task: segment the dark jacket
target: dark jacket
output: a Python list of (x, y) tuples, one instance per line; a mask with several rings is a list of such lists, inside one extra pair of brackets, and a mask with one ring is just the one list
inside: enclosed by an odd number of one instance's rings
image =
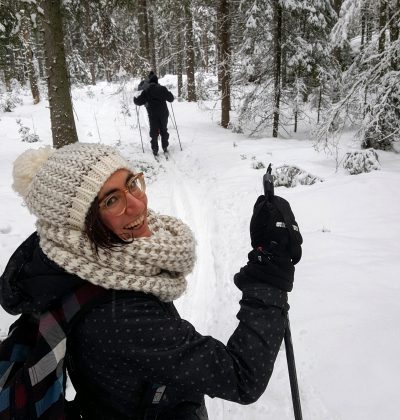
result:
[[(200, 335), (189, 322), (181, 319), (172, 303), (163, 303), (154, 296), (138, 292), (122, 291), (110, 291), (110, 300), (102, 303), (85, 315), (68, 338), (68, 362), (73, 382), (88, 414), (85, 418), (108, 419), (138, 419), (145, 393), (156, 384), (167, 385), (162, 401), (163, 413), (157, 418), (161, 420), (207, 418), (193, 415), (196, 410), (204, 410), (203, 401), (204, 394), (244, 404), (255, 402), (264, 391), (270, 378), (286, 325), (287, 293), (251, 278), (252, 286), (244, 290), (238, 315), (239, 324), (226, 345), (211, 337)], [(11, 314), (42, 312), (56, 304), (61, 297), (84, 282), (76, 276), (67, 273), (46, 257), (40, 249), (37, 235), (33, 234), (18, 249), (11, 258), (0, 280), (0, 304)]]
[(134, 103), (137, 105), (146, 105), (149, 117), (155, 116), (156, 117), (168, 117), (169, 113), (166, 101), (173, 102), (174, 98), (173, 94), (164, 86), (160, 85), (155, 82), (150, 82), (147, 88), (144, 89), (139, 96), (134, 98)]

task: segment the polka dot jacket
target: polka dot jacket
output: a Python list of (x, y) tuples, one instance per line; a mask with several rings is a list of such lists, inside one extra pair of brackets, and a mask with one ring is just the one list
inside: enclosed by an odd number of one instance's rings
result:
[[(286, 292), (268, 285), (263, 279), (247, 278), (248, 272), (243, 268), (236, 276), (236, 284), (240, 283), (243, 294), (237, 316), (239, 323), (226, 345), (212, 337), (199, 334), (191, 324), (180, 317), (172, 303), (163, 303), (153, 296), (142, 293), (126, 291), (110, 291), (110, 299), (91, 309), (82, 319), (68, 338), (68, 365), (73, 383), (88, 415), (83, 418), (109, 419), (139, 419), (146, 393), (150, 386), (155, 384), (166, 386), (160, 405), (163, 411), (157, 419), (206, 419), (208, 415), (204, 411), (204, 395), (221, 398), (246, 405), (257, 400), (266, 389), (284, 334), (288, 306)], [(0, 302), (7, 311), (13, 314), (44, 311), (72, 289), (84, 282), (76, 276), (72, 276), (50, 261), (38, 247), (38, 235), (34, 234), (21, 245), (11, 258), (1, 278), (0, 287)], [(188, 405), (203, 411), (203, 416), (175, 416), (175, 412)], [(271, 270), (265, 265), (263, 278), (267, 280)]]

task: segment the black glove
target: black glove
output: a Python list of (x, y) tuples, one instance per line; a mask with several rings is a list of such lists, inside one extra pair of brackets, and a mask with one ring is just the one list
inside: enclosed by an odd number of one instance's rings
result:
[(250, 289), (263, 289), (265, 285), (269, 285), (278, 288), (287, 292), (291, 291), (293, 287), (294, 273), (295, 270), (290, 258), (269, 255), (258, 250), (253, 250), (248, 255), (249, 262), (235, 275), (234, 280), (236, 286), (243, 291)]
[(279, 196), (273, 196), (270, 202), (264, 195), (259, 196), (254, 206), (253, 213), (250, 224), (251, 246), (261, 254), (257, 258), (263, 258), (271, 260), (271, 257), (282, 258), (290, 258), (293, 264), (297, 264), (300, 261), (302, 253), (301, 245), (303, 241), (296, 220), (288, 202)]

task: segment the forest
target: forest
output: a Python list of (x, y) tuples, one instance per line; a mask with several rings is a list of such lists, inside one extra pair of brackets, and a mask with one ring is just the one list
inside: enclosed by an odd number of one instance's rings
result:
[(178, 97), (190, 102), (213, 100), (219, 113), (219, 123), (224, 128), (254, 136), (267, 131), (274, 137), (285, 137), (288, 124), (296, 133), (299, 122), (306, 121), (318, 150), (333, 151), (338, 136), (347, 128), (354, 129), (361, 148), (371, 148), (390, 151), (395, 150), (400, 130), (400, 61), (400, 0), (161, 0), (100, 0), (96, 1), (60, 0), (0, 0), (0, 111), (11, 112), (18, 102), (17, 86), (29, 86), (34, 104), (48, 97), (54, 146), (58, 147), (77, 140), (70, 93), (71, 85), (94, 85), (100, 80), (122, 83), (132, 77), (145, 77), (151, 69), (161, 76), (171, 74), (177, 77)]

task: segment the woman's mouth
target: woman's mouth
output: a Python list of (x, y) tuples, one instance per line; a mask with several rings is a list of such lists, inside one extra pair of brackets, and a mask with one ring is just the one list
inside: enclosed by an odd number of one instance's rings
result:
[(143, 224), (145, 220), (145, 216), (143, 215), (142, 215), (134, 221), (124, 227), (125, 230), (136, 230), (142, 227)]

